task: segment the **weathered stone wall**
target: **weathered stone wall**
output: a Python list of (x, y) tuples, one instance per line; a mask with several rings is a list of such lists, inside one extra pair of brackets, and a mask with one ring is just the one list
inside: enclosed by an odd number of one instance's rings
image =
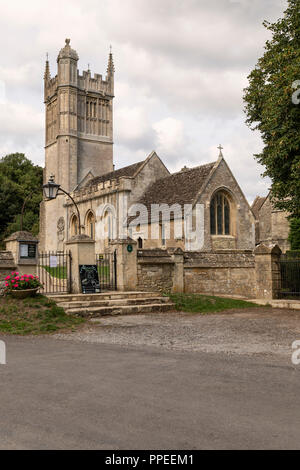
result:
[(270, 196), (268, 196), (266, 200), (262, 206), (259, 211), (258, 230), (258, 238), (257, 242), (267, 244), (278, 244), (283, 253), (290, 249), (290, 242), (288, 241), (289, 229), (289, 223), (287, 217), (288, 216), (287, 212), (275, 209), (273, 205), (270, 200)]
[(256, 289), (256, 297), (263, 299), (271, 299), (278, 298), (279, 294), (281, 281), (280, 266), (280, 260), (281, 250), (278, 245), (265, 245), (262, 243), (256, 247), (255, 252)]
[[(183, 253), (184, 261), (183, 270), (184, 284), (183, 292), (192, 293), (205, 293), (214, 295), (228, 295), (252, 298), (256, 298), (255, 258), (253, 252), (240, 250), (229, 250), (215, 253), (209, 252), (187, 252)], [(175, 278), (175, 263), (172, 253), (168, 250), (138, 250), (138, 268), (137, 272), (138, 278), (138, 289), (145, 291), (154, 290), (152, 291), (166, 292), (174, 290)]]
[(233, 250), (213, 253), (197, 253), (191, 252), (185, 254), (184, 275), (184, 288), (186, 293), (204, 293), (216, 295), (225, 295), (240, 296), (250, 298), (255, 298), (256, 294), (255, 285), (255, 262), (253, 253), (250, 251), (239, 251)]
[(137, 289), (143, 291), (168, 292), (172, 290), (173, 284), (174, 261), (167, 251), (158, 249), (156, 250), (138, 250), (138, 257), (137, 276), (138, 282)]
[(0, 294), (2, 293), (4, 286), (4, 281), (5, 277), (11, 273), (11, 271), (15, 270), (16, 266), (13, 255), (10, 251), (0, 251)]

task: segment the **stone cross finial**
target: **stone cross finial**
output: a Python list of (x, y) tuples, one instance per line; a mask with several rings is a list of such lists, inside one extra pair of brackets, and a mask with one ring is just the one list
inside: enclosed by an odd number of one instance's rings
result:
[(219, 157), (223, 157), (223, 156), (222, 152), (223, 148), (220, 143), (219, 146), (217, 148), (219, 149), (220, 153), (219, 152)]

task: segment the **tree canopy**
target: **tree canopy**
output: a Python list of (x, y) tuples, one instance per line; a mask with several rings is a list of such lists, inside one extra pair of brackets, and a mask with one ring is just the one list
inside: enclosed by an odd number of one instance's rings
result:
[(23, 221), (23, 230), (27, 230), (36, 235), (39, 230), (39, 205), (42, 199), (43, 169), (39, 166), (35, 165), (21, 153), (15, 153), (6, 156), (0, 159), (0, 241), (13, 232), (20, 230), (20, 221), (22, 208), (25, 198), (26, 202)]
[(264, 147), (260, 154), (255, 155), (256, 159), (266, 168), (264, 174), (272, 179), (271, 198), (277, 207), (288, 211), (292, 217), (299, 217), (300, 213), (300, 62), (300, 0), (288, 0), (288, 6), (282, 18), (274, 23), (264, 22), (264, 26), (272, 33), (271, 39), (266, 42), (264, 53), (248, 77), (249, 85), (244, 91), (245, 110), (247, 118), (246, 122), (251, 129), (260, 131)]

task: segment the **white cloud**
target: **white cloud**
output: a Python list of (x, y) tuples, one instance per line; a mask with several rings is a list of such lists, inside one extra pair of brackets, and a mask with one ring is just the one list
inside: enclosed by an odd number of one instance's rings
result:
[(184, 125), (182, 121), (169, 117), (164, 119), (153, 124), (152, 126), (156, 133), (156, 146), (158, 153), (164, 156), (170, 156), (179, 155), (182, 150), (184, 146), (185, 141), (184, 132)]
[(115, 127), (115, 132), (117, 137), (118, 143), (124, 145), (128, 144), (130, 146), (136, 147), (140, 145), (151, 137), (152, 137), (151, 131), (151, 127), (150, 122), (145, 109), (141, 107), (136, 106), (134, 107), (124, 107), (116, 108), (114, 121)]

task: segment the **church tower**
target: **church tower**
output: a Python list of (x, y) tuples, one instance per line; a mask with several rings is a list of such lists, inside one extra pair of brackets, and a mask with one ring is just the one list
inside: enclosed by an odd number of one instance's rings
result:
[(82, 75), (79, 74), (77, 53), (70, 45), (70, 40), (66, 38), (64, 47), (60, 50), (57, 60), (57, 75), (51, 79), (48, 59), (47, 58), (44, 79), (44, 99), (46, 111), (45, 160), (45, 179), (48, 180), (50, 174), (54, 174), (56, 182), (62, 185), (65, 190), (72, 191), (89, 175), (98, 176), (113, 170), (113, 114), (114, 80), (114, 67), (112, 55), (110, 51), (106, 78), (102, 80), (102, 75), (96, 74), (92, 77), (90, 70), (84, 71)]
[[(57, 75), (51, 78), (48, 57), (46, 61), (44, 77), (45, 129), (45, 159), (44, 182), (48, 181), (50, 175), (54, 175), (56, 183), (60, 184), (65, 191), (71, 192), (91, 178), (113, 171), (113, 109), (114, 87), (114, 67), (112, 53), (109, 53), (107, 72), (105, 79), (99, 73), (92, 76), (89, 69), (80, 75), (78, 68), (78, 54), (70, 45), (70, 39), (65, 39), (65, 46), (61, 49), (57, 58)], [(61, 233), (67, 233), (67, 215), (65, 203), (65, 196), (60, 195), (54, 200), (40, 202), (40, 249), (55, 250), (62, 249), (65, 239), (61, 237)], [(55, 234), (61, 238), (58, 243)], [(64, 232), (60, 230), (64, 225)]]

